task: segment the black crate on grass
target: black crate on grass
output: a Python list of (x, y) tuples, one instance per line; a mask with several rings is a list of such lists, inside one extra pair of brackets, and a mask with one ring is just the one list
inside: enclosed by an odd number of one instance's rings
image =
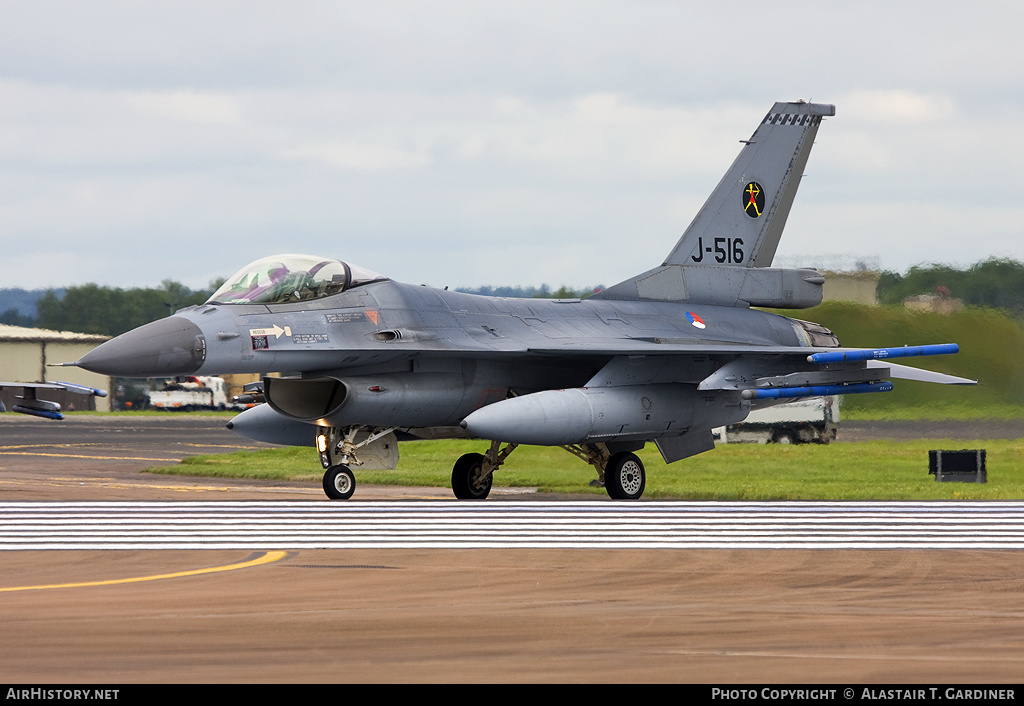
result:
[(986, 451), (982, 449), (953, 451), (949, 450), (929, 450), (929, 473), (936, 476), (936, 482), (968, 482), (987, 483), (986, 466)]

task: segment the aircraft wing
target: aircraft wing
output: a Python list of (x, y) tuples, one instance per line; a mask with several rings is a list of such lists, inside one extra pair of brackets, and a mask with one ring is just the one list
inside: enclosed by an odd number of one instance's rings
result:
[[(59, 403), (37, 399), (36, 391), (40, 389), (48, 389), (68, 391), (78, 394), (101, 397), (107, 397), (107, 391), (82, 385), (58, 381), (44, 383), (0, 382), (0, 388), (22, 388), (22, 393), (12, 406), (12, 411), (25, 414), (58, 420), (63, 419)], [(0, 403), (0, 412), (6, 411), (2, 403)]]
[(866, 368), (877, 369), (890, 368), (894, 377), (905, 379), (954, 384), (977, 384), (977, 381), (927, 371), (890, 362), (890, 358), (956, 354), (959, 350), (957, 344), (936, 344), (920, 346), (876, 349), (812, 347), (708, 342), (691, 339), (652, 338), (571, 340), (551, 346), (527, 348), (527, 352), (533, 354), (562, 356), (567, 354), (588, 356), (703, 355), (770, 356), (795, 356), (807, 359), (809, 363), (821, 365), (864, 361)]
[(829, 348), (678, 342), (666, 340), (619, 340), (603, 342), (566, 342), (562, 346), (530, 350), (540, 354), (612, 356), (611, 360), (588, 382), (587, 387), (609, 387), (670, 381), (685, 366), (672, 364), (672, 358), (699, 355), (729, 357), (728, 361), (711, 371), (698, 384), (700, 390), (740, 390), (746, 399), (773, 399), (888, 391), (892, 389), (891, 378), (946, 384), (973, 385), (978, 381), (893, 363), (889, 359), (896, 358), (955, 354), (959, 349), (956, 343), (879, 349)]
[(535, 347), (528, 348), (526, 352), (534, 354), (562, 356), (568, 354), (585, 356), (658, 355), (792, 355), (806, 356), (810, 353), (836, 349), (825, 349), (791, 346), (749, 345), (741, 345), (734, 342), (696, 342), (692, 340), (663, 338), (643, 339), (621, 339), (568, 341), (555, 346)]

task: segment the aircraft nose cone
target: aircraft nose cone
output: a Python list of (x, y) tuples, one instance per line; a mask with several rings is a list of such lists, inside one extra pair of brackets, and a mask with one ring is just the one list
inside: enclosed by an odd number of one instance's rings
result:
[(104, 375), (131, 377), (164, 377), (192, 374), (200, 368), (206, 357), (206, 343), (200, 328), (186, 319), (173, 316), (137, 328), (102, 344), (77, 361), (77, 366)]

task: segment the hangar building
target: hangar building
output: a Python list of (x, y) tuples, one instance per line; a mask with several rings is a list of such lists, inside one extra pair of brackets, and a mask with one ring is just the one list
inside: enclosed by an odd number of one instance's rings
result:
[[(111, 378), (73, 367), (47, 367), (55, 363), (74, 361), (101, 343), (109, 339), (107, 336), (0, 325), (0, 380), (7, 382), (47, 382), (62, 381), (104, 389), (110, 391)], [(83, 409), (109, 411), (109, 398), (100, 398), (55, 390), (40, 390), (37, 397), (59, 403), (63, 410)], [(20, 389), (2, 389), (0, 393), (0, 398), (9, 409), (15, 397), (21, 394)]]

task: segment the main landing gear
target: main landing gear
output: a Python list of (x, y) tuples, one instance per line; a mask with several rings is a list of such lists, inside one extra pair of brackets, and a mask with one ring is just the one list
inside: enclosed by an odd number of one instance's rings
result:
[(500, 442), (492, 442), (486, 454), (468, 453), (459, 458), (452, 471), (451, 483), (454, 494), (458, 499), (473, 500), (482, 500), (487, 497), (492, 486), (493, 472), (502, 465), (507, 457), (518, 445), (509, 443), (503, 450)]
[[(638, 500), (645, 490), (646, 476), (642, 461), (634, 453), (626, 451), (610, 452), (605, 444), (586, 444), (561, 447), (595, 467), (599, 479), (612, 499), (621, 500)], [(482, 500), (487, 497), (492, 486), (493, 472), (501, 466), (517, 445), (511, 443), (502, 450), (500, 442), (492, 442), (486, 454), (471, 453), (461, 456), (453, 467), (451, 483), (456, 498), (470, 500)]]
[(645, 488), (645, 470), (641, 461), (635, 454), (628, 452), (621, 452), (611, 456), (608, 462), (604, 473), (605, 487), (610, 497), (614, 499), (627, 500), (635, 500), (640, 498)]
[[(372, 429), (361, 427), (345, 428), (325, 428), (317, 437), (317, 446), (325, 472), (322, 483), (325, 494), (332, 500), (346, 500), (352, 497), (356, 483), (351, 467), (362, 465), (364, 461), (373, 460), (375, 442), (388, 443), (386, 436), (394, 432), (394, 428)], [(604, 443), (562, 446), (562, 448), (593, 466), (597, 472), (599, 483), (604, 486), (610, 498), (617, 500), (638, 500), (644, 492), (646, 479), (643, 463), (632, 451), (619, 447), (612, 451)], [(451, 486), (456, 498), (463, 500), (482, 500), (487, 498), (492, 487), (493, 474), (516, 448), (516, 444), (503, 445), (495, 440), (484, 454), (470, 453), (461, 456), (454, 465), (451, 476)], [(382, 466), (367, 465), (374, 469)], [(357, 458), (361, 452), (363, 461)], [(394, 468), (393, 464), (385, 467)]]
[(458, 499), (469, 500), (481, 500), (486, 498), (492, 486), (493, 468), (484, 455), (476, 453), (468, 453), (459, 458), (452, 471), (451, 484), (454, 494)]

